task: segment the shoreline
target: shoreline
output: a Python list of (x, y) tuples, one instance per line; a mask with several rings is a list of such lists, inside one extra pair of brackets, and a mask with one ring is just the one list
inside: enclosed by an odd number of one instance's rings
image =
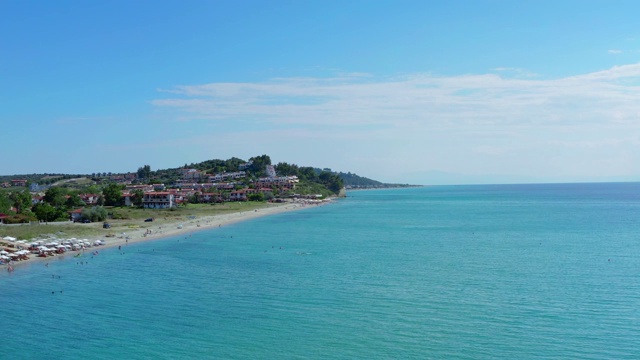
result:
[[(87, 251), (92, 252), (115, 247), (164, 239), (185, 234), (216, 228), (267, 216), (306, 209), (329, 204), (334, 200), (330, 199), (321, 202), (301, 201), (278, 204), (265, 208), (218, 215), (209, 215), (184, 221), (180, 220), (170, 220), (164, 221), (158, 226), (152, 225), (148, 228), (139, 228), (129, 229), (116, 237), (107, 237), (91, 238), (87, 240), (93, 244), (95, 240), (101, 240), (105, 244), (80, 250), (67, 251), (53, 256), (40, 257), (32, 253), (27, 260), (15, 261), (0, 265), (0, 269), (16, 268), (22, 265), (61, 260), (72, 257)], [(69, 238), (74, 237), (69, 234)]]

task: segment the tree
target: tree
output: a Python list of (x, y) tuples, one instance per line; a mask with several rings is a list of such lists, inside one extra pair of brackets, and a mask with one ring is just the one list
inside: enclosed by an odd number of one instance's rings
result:
[(11, 207), (11, 201), (5, 192), (0, 192), (0, 213), (4, 213), (8, 212)]
[(300, 167), (298, 170), (298, 175), (297, 175), (301, 180), (305, 180), (314, 182), (317, 180), (317, 176), (315, 171), (314, 168), (310, 167)]
[(298, 165), (281, 162), (281, 163), (276, 164), (275, 169), (277, 173), (283, 176), (298, 176), (298, 171), (299, 167), (297, 166)]
[(263, 193), (253, 193), (255, 194), (251, 194), (246, 198), (251, 201), (264, 201), (265, 196), (264, 195)]
[(266, 167), (267, 165), (271, 165), (271, 160), (269, 156), (267, 155), (263, 155), (254, 157), (248, 159), (252, 162), (251, 169), (257, 176), (265, 176), (266, 174)]
[(40, 220), (49, 222), (54, 221), (60, 218), (66, 218), (66, 211), (59, 209), (57, 209), (48, 203), (44, 202), (40, 202), (33, 207), (33, 211), (36, 217)]
[(90, 185), (84, 189), (84, 193), (87, 194), (99, 194), (101, 191), (100, 187), (96, 185)]
[(70, 194), (65, 203), (66, 207), (71, 208), (86, 205), (82, 200), (78, 194), (74, 193)]
[(318, 177), (320, 182), (324, 185), (331, 191), (337, 195), (344, 186), (343, 180), (336, 174), (326, 171), (322, 171)]
[(66, 190), (60, 187), (51, 187), (46, 191), (44, 196), (43, 201), (51, 205), (56, 208), (62, 208), (66, 201)]
[(132, 192), (131, 200), (134, 206), (140, 207), (143, 205), (144, 193), (142, 190), (138, 189), (137, 189)]
[(123, 186), (115, 183), (110, 183), (104, 188), (102, 192), (104, 197), (104, 204), (107, 206), (117, 206), (121, 204), (122, 200), (122, 192)]
[(150, 178), (151, 174), (151, 170), (150, 165), (145, 165), (142, 167), (138, 168), (137, 173), (137, 177), (140, 179), (146, 179)]
[(95, 207), (87, 208), (83, 209), (81, 216), (82, 219), (90, 220), (91, 222), (95, 222), (102, 221), (106, 220), (108, 214), (106, 210), (101, 206), (93, 206)]
[(30, 192), (28, 190), (24, 190), (19, 192), (15, 191), (10, 194), (10, 199), (13, 205), (17, 209), (17, 213), (22, 213), (27, 210), (30, 210), (32, 204), (32, 200)]
[(197, 204), (201, 202), (201, 194), (200, 192), (196, 192), (188, 198), (188, 202), (193, 204)]

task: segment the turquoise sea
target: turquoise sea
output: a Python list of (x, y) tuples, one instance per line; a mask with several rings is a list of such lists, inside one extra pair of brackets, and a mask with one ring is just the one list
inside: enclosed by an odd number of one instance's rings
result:
[(0, 315), (2, 331), (0, 358), (7, 359), (636, 359), (640, 357), (640, 183), (590, 184), (448, 186), (349, 192), (348, 197), (326, 206), (266, 217), (212, 230), (151, 242), (104, 250), (96, 257), (56, 259), (47, 268), (41, 263), (18, 266), (14, 273), (0, 272)]

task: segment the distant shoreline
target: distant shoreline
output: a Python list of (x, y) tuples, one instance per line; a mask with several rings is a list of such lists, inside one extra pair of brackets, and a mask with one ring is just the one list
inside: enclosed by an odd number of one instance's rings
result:
[(415, 188), (419, 188), (427, 186), (428, 185), (400, 185), (392, 186), (394, 185), (391, 185), (387, 186), (370, 186), (356, 187), (346, 188), (346, 191), (354, 191), (371, 190), (375, 190), (394, 189)]
[[(266, 208), (254, 210), (236, 212), (227, 214), (203, 216), (185, 221), (179, 220), (171, 220), (163, 221), (161, 225), (148, 228), (140, 228), (130, 229), (114, 237), (103, 237), (87, 239), (92, 244), (97, 240), (102, 240), (106, 244), (75, 251), (68, 251), (62, 254), (46, 257), (40, 257), (35, 254), (30, 254), (29, 260), (12, 261), (10, 265), (15, 269), (20, 267), (21, 265), (54, 261), (70, 258), (79, 253), (99, 251), (103, 249), (163, 239), (220, 227), (266, 216), (295, 211), (328, 204), (333, 200), (315, 201), (305, 200), (301, 201), (276, 204)], [(0, 269), (7, 269), (10, 264), (2, 264)], [(69, 234), (62, 240), (73, 238), (73, 234)]]

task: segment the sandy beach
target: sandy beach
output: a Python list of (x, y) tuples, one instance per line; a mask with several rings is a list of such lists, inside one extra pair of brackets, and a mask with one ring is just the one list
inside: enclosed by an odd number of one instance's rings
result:
[[(188, 220), (168, 219), (163, 219), (150, 222), (150, 227), (129, 228), (113, 237), (102, 237), (89, 238), (88, 241), (93, 244), (97, 240), (101, 240), (105, 244), (85, 249), (84, 251), (99, 251), (103, 249), (136, 243), (155, 240), (192, 233), (213, 228), (223, 227), (230, 224), (276, 214), (304, 209), (313, 206), (321, 206), (331, 201), (305, 201), (300, 201), (275, 204), (269, 207), (256, 210), (236, 212), (227, 214), (196, 217)], [(11, 269), (27, 263), (40, 262), (48, 262), (71, 257), (83, 251), (81, 251), (68, 251), (64, 253), (46, 257), (40, 257), (35, 254), (30, 254), (28, 260), (14, 261), (10, 263)], [(8, 268), (10, 264), (3, 264), (0, 268)], [(68, 239), (74, 236), (70, 233)]]

